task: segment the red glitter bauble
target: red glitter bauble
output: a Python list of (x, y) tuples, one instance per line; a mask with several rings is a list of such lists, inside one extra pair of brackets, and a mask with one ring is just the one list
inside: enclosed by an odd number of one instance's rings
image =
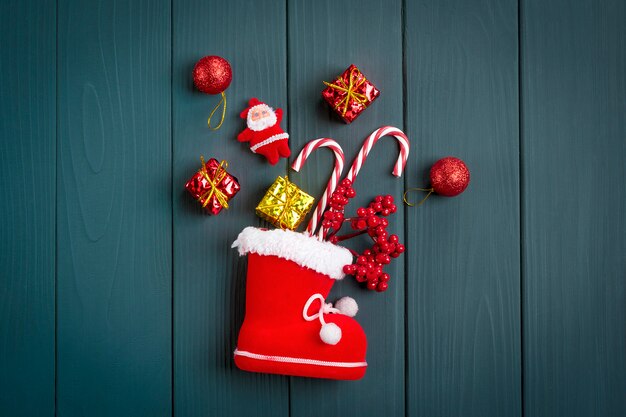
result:
[(198, 61), (195, 66), (193, 72), (193, 78), (195, 86), (201, 91), (208, 94), (217, 94), (221, 93), (228, 88), (232, 80), (232, 70), (228, 61), (222, 57), (216, 56), (206, 56)]
[(435, 193), (444, 196), (452, 197), (461, 194), (467, 187), (470, 181), (470, 174), (469, 170), (463, 161), (458, 158), (449, 156), (439, 160), (431, 167), (430, 174), (431, 185)]

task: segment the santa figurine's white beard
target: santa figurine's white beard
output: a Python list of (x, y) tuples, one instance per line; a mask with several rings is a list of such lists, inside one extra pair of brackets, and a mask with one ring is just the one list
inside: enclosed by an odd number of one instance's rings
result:
[(247, 120), (247, 124), (248, 128), (254, 131), (261, 131), (266, 129), (275, 125), (277, 121), (276, 115), (274, 111), (270, 109), (268, 112), (268, 116), (263, 117), (258, 119), (254, 121), (249, 116)]

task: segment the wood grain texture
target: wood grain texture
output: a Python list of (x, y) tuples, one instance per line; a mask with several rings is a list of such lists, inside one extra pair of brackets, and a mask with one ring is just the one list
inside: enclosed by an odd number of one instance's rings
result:
[(59, 192), (58, 229), (58, 294), (57, 412), (58, 416), (171, 415), (171, 147), (170, 98), (170, 2), (59, 0), (59, 117), (58, 188)]
[[(286, 173), (283, 164), (272, 167), (261, 157), (250, 152), (246, 143), (239, 143), (235, 137), (245, 126), (245, 121), (238, 117), (251, 97), (257, 97), (276, 107), (286, 108), (287, 100), (286, 90), (285, 7), (283, 2), (262, 1), (250, 2), (243, 0), (222, 2), (190, 1), (177, 0), (174, 4), (173, 106), (174, 110), (174, 186), (173, 190), (174, 222), (174, 315), (175, 413), (179, 416), (286, 416), (288, 412), (288, 381), (286, 377), (247, 373), (236, 368), (233, 359), (239, 329), (244, 316), (246, 262), (230, 246), (244, 226), (261, 225), (261, 220), (255, 215), (254, 208), (275, 178)], [(228, 171), (239, 179), (242, 189), (227, 209), (214, 218), (204, 214), (200, 205), (190, 197), (183, 186), (200, 167), (200, 155), (228, 160)], [(207, 116), (220, 97), (206, 95), (194, 89), (191, 72), (196, 61), (206, 55), (221, 55), (230, 61), (233, 71), (233, 81), (227, 92), (228, 105), (226, 119), (221, 129), (215, 132), (207, 129)]]
[(527, 416), (626, 416), (626, 285), (626, 199), (624, 158), (626, 149), (626, 4), (622, 1), (558, 1), (548, 2), (525, 0), (522, 4), (523, 39), (522, 48), (523, 191), (525, 196), (523, 209), (524, 281), (523, 293), (525, 411)]
[[(290, 1), (288, 6), (289, 46), (289, 100), (291, 142), (294, 158), (308, 140), (327, 136), (336, 139), (344, 149), (348, 166), (368, 135), (379, 126), (392, 125), (403, 129), (403, 119), (401, 1), (361, 2), (356, 13), (354, 2), (320, 1)], [(365, 416), (404, 415), (404, 261), (400, 258), (387, 268), (391, 276), (390, 289), (384, 294), (368, 291), (349, 277), (333, 286), (330, 302), (346, 294), (356, 299), (360, 309), (356, 319), (363, 326), (368, 338), (368, 369), (365, 378), (356, 382), (342, 382), (295, 378), (291, 379), (291, 416), (327, 415), (361, 415)], [(332, 81), (351, 64), (355, 64), (381, 91), (381, 96), (350, 125), (345, 125), (319, 95), (325, 87), (321, 81)], [(367, 204), (377, 194), (391, 194), (400, 202), (404, 180), (393, 177), (391, 173), (399, 149), (395, 139), (388, 137), (378, 142), (355, 182), (357, 197), (347, 208), (347, 213), (354, 213), (359, 206)], [(317, 196), (321, 195), (332, 169), (333, 159), (331, 151), (319, 150), (310, 160), (300, 174), (292, 173), (294, 180), (303, 189)], [(401, 205), (398, 213), (390, 217), (390, 233), (397, 233), (403, 242), (404, 213)], [(367, 239), (347, 243), (354, 248), (364, 247)]]
[(461, 157), (471, 170), (472, 181), (464, 194), (454, 198), (433, 196), (421, 207), (408, 209), (407, 332), (407, 383), (408, 415), (465, 416), (521, 416), (521, 392), (519, 219), (517, 25), (517, 3), (513, 1), (429, 1), (406, 2), (407, 132), (415, 144), (407, 177), (408, 187), (427, 186), (430, 166), (439, 158), (450, 155)]
[[(624, 158), (626, 151), (626, 3), (622, 1), (459, 0), (315, 1), (86, 0), (0, 2), (0, 241), (0, 416), (234, 416), (574, 416), (626, 416), (626, 199)], [(294, 158), (308, 140), (325, 136), (336, 138), (345, 149), (348, 165), (369, 133), (385, 123), (405, 129), (413, 148), (403, 180), (390, 176), (398, 145), (389, 137), (377, 144), (355, 184), (358, 198), (348, 206), (349, 213), (378, 194), (391, 193), (399, 202), (404, 188), (427, 186), (429, 166), (442, 156), (455, 155), (467, 161), (473, 180), (465, 194), (451, 199), (433, 196), (420, 208), (400, 207), (390, 227), (407, 245), (407, 254), (391, 265), (392, 285), (385, 295), (369, 292), (349, 278), (335, 284), (329, 302), (348, 294), (359, 302), (357, 320), (367, 332), (369, 369), (363, 381), (345, 382), (253, 374), (236, 369), (232, 357), (244, 313), (246, 263), (229, 245), (247, 225), (265, 225), (253, 210), (272, 181), (289, 170), (286, 159), (273, 168), (235, 139), (246, 124), (237, 116), (253, 95), (285, 111)], [(219, 217), (206, 216), (183, 187), (200, 166), (199, 155), (227, 160), (243, 189)], [(345, 125), (320, 97), (323, 80), (330, 81), (353, 62), (381, 89), (381, 97), (351, 125)], [(218, 132), (208, 130), (205, 119), (219, 98), (195, 91), (190, 73), (198, 58), (212, 53), (226, 57), (233, 66), (226, 121)], [(320, 196), (332, 169), (332, 152), (320, 149), (292, 180), (311, 195)]]
[(0, 187), (3, 197), (0, 202), (0, 413), (4, 416), (52, 416), (54, 412), (55, 251), (56, 91), (56, 4), (49, 1), (2, 1), (0, 6)]

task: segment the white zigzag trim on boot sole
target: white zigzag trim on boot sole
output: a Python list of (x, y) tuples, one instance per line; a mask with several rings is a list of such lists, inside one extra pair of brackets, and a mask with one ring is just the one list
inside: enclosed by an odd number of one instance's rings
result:
[(290, 357), (280, 356), (262, 355), (236, 349), (233, 354), (253, 359), (260, 360), (277, 362), (288, 363), (312, 365), (331, 367), (354, 368), (367, 366), (367, 362), (346, 362), (324, 361), (312, 359)]
[(343, 271), (344, 266), (352, 263), (353, 257), (349, 250), (329, 242), (321, 241), (314, 237), (300, 233), (282, 229), (264, 230), (253, 227), (246, 227), (239, 235), (236, 241), (232, 244), (232, 248), (238, 248), (238, 252), (242, 256), (250, 252), (261, 255), (274, 256), (292, 261), (301, 266), (308, 268), (337, 280), (342, 279), (345, 275)]

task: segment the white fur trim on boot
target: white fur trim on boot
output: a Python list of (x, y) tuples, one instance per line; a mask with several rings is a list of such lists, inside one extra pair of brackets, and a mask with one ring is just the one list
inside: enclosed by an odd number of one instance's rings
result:
[(279, 229), (265, 230), (253, 227), (246, 227), (239, 235), (236, 241), (232, 244), (232, 248), (237, 248), (240, 255), (242, 256), (250, 252), (262, 255), (275, 256), (292, 261), (299, 265), (338, 280), (342, 279), (345, 275), (343, 271), (344, 266), (352, 263), (353, 257), (349, 250), (328, 242), (320, 241), (316, 238), (302, 233)]
[(354, 299), (350, 297), (346, 296), (341, 298), (335, 302), (334, 308), (339, 309), (340, 313), (349, 317), (355, 317), (358, 311), (358, 305)]

